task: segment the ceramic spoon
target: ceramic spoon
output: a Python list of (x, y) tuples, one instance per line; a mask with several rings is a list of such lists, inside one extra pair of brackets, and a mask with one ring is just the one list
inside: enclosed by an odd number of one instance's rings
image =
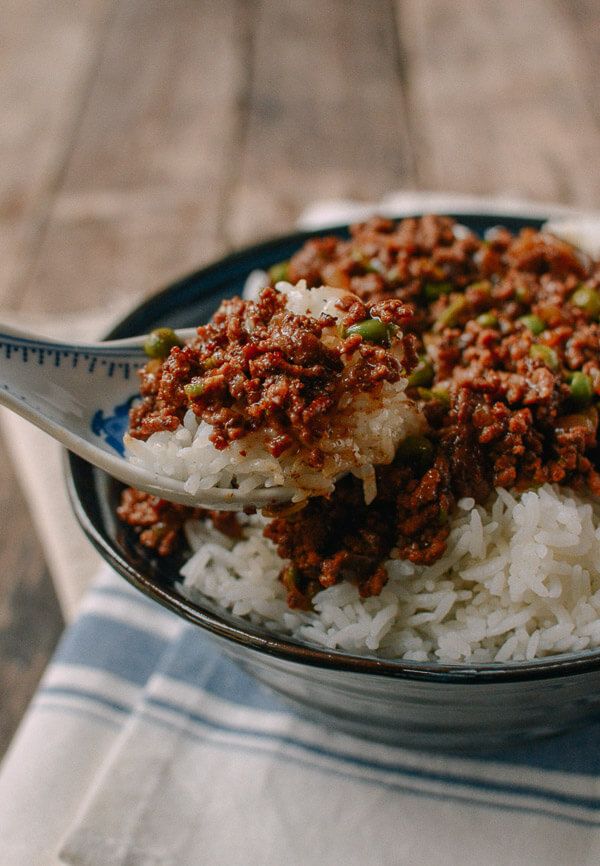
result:
[[(231, 488), (211, 488), (192, 495), (184, 489), (184, 483), (135, 466), (124, 458), (122, 437), (127, 427), (128, 411), (138, 392), (137, 372), (148, 360), (143, 350), (145, 336), (95, 343), (67, 343), (38, 336), (0, 324), (0, 403), (28, 420), (83, 458), (126, 484), (178, 503), (222, 510), (240, 510), (247, 506), (261, 507), (290, 500), (292, 491), (285, 487), (260, 488), (243, 495)], [(194, 334), (192, 330), (177, 332), (182, 340)]]

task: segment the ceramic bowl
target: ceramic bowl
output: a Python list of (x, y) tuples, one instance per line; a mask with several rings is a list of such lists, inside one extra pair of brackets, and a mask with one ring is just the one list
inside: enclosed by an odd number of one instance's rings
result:
[[(81, 525), (102, 556), (127, 580), (152, 599), (209, 633), (226, 655), (293, 704), (304, 715), (353, 734), (409, 747), (471, 751), (492, 750), (527, 739), (555, 734), (598, 717), (600, 710), (600, 651), (591, 651), (528, 662), (449, 665), (385, 660), (316, 648), (272, 635), (219, 608), (211, 601), (198, 605), (185, 598), (176, 587), (181, 559), (158, 559), (138, 543), (135, 534), (116, 520), (115, 511), (121, 485), (76, 456), (69, 455), (67, 465), (68, 483), (74, 508)], [(346, 234), (345, 228), (286, 236), (236, 253), (181, 280), (138, 307), (107, 336), (114, 339), (144, 333), (157, 326), (187, 327), (205, 321), (224, 297), (240, 293), (249, 272), (288, 258), (310, 237), (331, 233)], [(500, 223), (515, 231), (526, 225), (540, 226), (541, 220), (480, 214), (457, 215), (460, 221), (479, 233)]]

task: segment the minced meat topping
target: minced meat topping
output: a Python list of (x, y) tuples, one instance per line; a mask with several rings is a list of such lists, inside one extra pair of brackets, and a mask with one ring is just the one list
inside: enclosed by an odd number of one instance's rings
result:
[(292, 606), (308, 606), (315, 591), (344, 579), (355, 582), (363, 596), (379, 593), (387, 578), (383, 564), (390, 556), (430, 565), (445, 552), (449, 518), (460, 497), (470, 496), (482, 504), (496, 486), (520, 490), (550, 481), (599, 496), (597, 403), (600, 393), (600, 267), (566, 243), (543, 232), (525, 229), (516, 236), (499, 227), (482, 240), (448, 218), (430, 216), (398, 222), (377, 218), (352, 228), (350, 240), (333, 237), (310, 240), (286, 265), (289, 280), (306, 279), (309, 286), (333, 285), (358, 294), (367, 308), (392, 299), (403, 304), (403, 330), (411, 333), (420, 361), (410, 375), (407, 394), (418, 402), (429, 424), (425, 437), (410, 437), (400, 445), (394, 465), (378, 468), (378, 496), (368, 507), (361, 498), (362, 486), (356, 478), (343, 478), (332, 497), (311, 499), (302, 509), (274, 515), (264, 531), (289, 563), (281, 573)]
[[(351, 329), (354, 324), (371, 318), (392, 340), (399, 325), (404, 328), (413, 313), (397, 299), (386, 299), (368, 307), (351, 295), (341, 297), (340, 306), (343, 311), (340, 322), (330, 316), (313, 317), (294, 314), (286, 309), (286, 296), (269, 287), (254, 302), (236, 298), (224, 302), (208, 324), (197, 328), (197, 337), (186, 346), (173, 346), (165, 360), (151, 360), (141, 374), (141, 401), (131, 412), (129, 433), (135, 438), (146, 439), (156, 431), (177, 429), (188, 409), (213, 427), (210, 439), (218, 450), (254, 431), (263, 431), (267, 448), (275, 458), (290, 448), (304, 446), (313, 449), (308, 462), (317, 468), (323, 460), (318, 445), (343, 392), (351, 395), (359, 391), (370, 391), (384, 381), (397, 382), (404, 371), (395, 355), (386, 346), (365, 339)], [(416, 359), (413, 349), (414, 337), (403, 337), (398, 330), (399, 342), (403, 342), (404, 365), (409, 369)], [(328, 330), (337, 328), (332, 337), (324, 339)]]

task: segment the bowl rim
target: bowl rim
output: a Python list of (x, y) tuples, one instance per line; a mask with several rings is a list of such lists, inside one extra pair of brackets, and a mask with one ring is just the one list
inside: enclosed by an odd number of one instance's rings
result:
[[(433, 682), (478, 684), (536, 680), (589, 673), (600, 669), (600, 649), (561, 654), (531, 661), (461, 663), (421, 662), (399, 659), (386, 659), (312, 646), (279, 635), (268, 635), (250, 623), (234, 622), (205, 608), (177, 592), (174, 586), (161, 586), (151, 577), (131, 564), (111, 543), (94, 523), (84, 504), (82, 492), (99, 472), (83, 459), (65, 450), (63, 454), (63, 465), (68, 494), (75, 515), (85, 534), (106, 562), (131, 584), (147, 596), (184, 619), (218, 637), (256, 653), (267, 655), (288, 663), (362, 675)], [(285, 244), (302, 243), (308, 239), (347, 230), (349, 224), (341, 224), (319, 229), (293, 232), (267, 239), (223, 256), (171, 283), (132, 308), (130, 312), (111, 328), (105, 339), (121, 336), (173, 294), (177, 294), (181, 307), (187, 296), (194, 297), (194, 287), (198, 281), (237, 267), (249, 258), (262, 255)], [(466, 222), (470, 219), (502, 221), (524, 225), (540, 224), (546, 220), (538, 213), (531, 217), (498, 211), (454, 212), (448, 215)], [(414, 216), (422, 215), (416, 210)]]

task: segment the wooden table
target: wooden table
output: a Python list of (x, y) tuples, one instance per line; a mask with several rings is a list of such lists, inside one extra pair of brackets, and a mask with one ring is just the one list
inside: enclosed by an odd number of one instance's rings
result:
[[(469, 193), (510, 194), (589, 207), (600, 206), (600, 95), (600, 30), (596, 0), (295, 0), (83, 0), (75, 6), (65, 0), (6, 0), (1, 19), (0, 310), (68, 314), (147, 293), (231, 248), (291, 228), (301, 209), (315, 200), (342, 196), (369, 201), (398, 188), (442, 189)], [(60, 612), (12, 470), (0, 452), (0, 754), (8, 742), (63, 626)]]

